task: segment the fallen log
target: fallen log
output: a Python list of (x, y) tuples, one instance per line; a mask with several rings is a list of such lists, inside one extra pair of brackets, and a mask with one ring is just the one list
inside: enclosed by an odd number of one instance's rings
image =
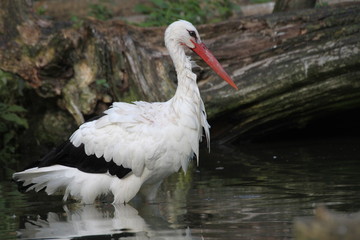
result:
[[(250, 139), (286, 129), (306, 126), (307, 123), (325, 116), (341, 112), (345, 109), (359, 109), (360, 105), (360, 14), (360, 4), (355, 3), (338, 7), (329, 7), (293, 12), (281, 13), (257, 17), (240, 18), (216, 24), (203, 25), (198, 27), (201, 37), (233, 78), (240, 91), (235, 91), (220, 81), (217, 76), (206, 67), (196, 68), (201, 93), (205, 103), (210, 121), (215, 127), (214, 136), (224, 142), (231, 142), (240, 139)], [(87, 117), (99, 113), (113, 101), (131, 101), (135, 100), (156, 101), (165, 101), (172, 96), (176, 88), (176, 74), (163, 42), (164, 27), (158, 28), (142, 28), (129, 25), (121, 21), (101, 21), (89, 18), (79, 25), (65, 22), (56, 22), (36, 16), (28, 5), (30, 1), (8, 0), (0, 2), (0, 69), (19, 75), (29, 83), (42, 98), (57, 99), (58, 106), (69, 111), (79, 125)], [(205, 66), (199, 61), (199, 66)]]
[[(359, 26), (360, 15), (355, 12), (359, 10), (359, 5), (353, 5), (342, 8), (330, 8), (293, 12), (286, 15), (272, 15), (261, 18), (252, 19), (252, 24), (250, 28), (245, 27), (244, 33), (235, 33), (242, 36), (237, 43), (239, 48), (244, 47), (243, 51), (251, 48), (251, 54), (227, 55), (230, 72), (241, 90), (234, 94), (222, 84), (207, 88), (203, 88), (202, 95), (206, 100), (208, 109), (210, 109), (210, 116), (217, 116), (221, 119), (227, 119), (226, 135), (222, 138), (223, 142), (232, 141), (238, 138), (246, 139), (262, 136), (272, 132), (291, 128), (304, 127), (314, 120), (341, 113), (347, 110), (359, 109), (360, 99), (359, 83), (360, 71), (360, 30)], [(226, 28), (231, 29), (231, 23), (226, 23)]]

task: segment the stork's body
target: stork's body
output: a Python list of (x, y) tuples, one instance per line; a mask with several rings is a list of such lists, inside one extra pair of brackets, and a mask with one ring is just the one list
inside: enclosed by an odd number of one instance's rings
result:
[(188, 47), (201, 56), (214, 70), (234, 87), (236, 87), (217, 62), (208, 63), (209, 60), (213, 61), (212, 56), (201, 42), (197, 31), (191, 23), (180, 20), (170, 25), (165, 32), (165, 42), (175, 66), (178, 77), (178, 87), (173, 98), (166, 102), (157, 102), (153, 103), (141, 102), (128, 103), (116, 102), (100, 118), (82, 124), (69, 140), (47, 155), (27, 170), (14, 174), (13, 178), (25, 187), (27, 191), (33, 189), (37, 191), (44, 189), (49, 195), (59, 191), (64, 191), (64, 200), (70, 195), (84, 203), (92, 203), (98, 195), (113, 193), (115, 203), (122, 203), (130, 201), (140, 190), (150, 201), (156, 196), (156, 192), (163, 179), (181, 168), (186, 171), (189, 161), (195, 154), (198, 159), (199, 142), (204, 128), (208, 144), (210, 140), (209, 131), (204, 105), (199, 92), (196, 81), (196, 75), (192, 72), (190, 59), (185, 55), (184, 46)]

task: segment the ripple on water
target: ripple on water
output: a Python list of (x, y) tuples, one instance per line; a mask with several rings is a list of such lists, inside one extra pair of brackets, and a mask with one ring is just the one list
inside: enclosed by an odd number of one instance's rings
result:
[(84, 205), (73, 203), (64, 205), (59, 197), (50, 197), (43, 194), (22, 194), (17, 191), (16, 186), (9, 181), (0, 183), (0, 216), (1, 220), (0, 239), (8, 239), (27, 238), (31, 239), (52, 238), (70, 239), (75, 237), (94, 236), (98, 239), (130, 239), (135, 237), (139, 239), (159, 238), (172, 239), (293, 239), (291, 231), (294, 218), (301, 216), (313, 216), (314, 206), (325, 205), (334, 210), (350, 212), (360, 211), (360, 202), (357, 197), (360, 191), (360, 164), (358, 164), (360, 153), (359, 141), (338, 139), (334, 142), (319, 141), (290, 143), (255, 144), (225, 147), (213, 147), (210, 155), (206, 152), (202, 152), (200, 166), (189, 170), (187, 174), (175, 174), (165, 181), (158, 196), (158, 203), (150, 204), (135, 201), (124, 208), (110, 204)]

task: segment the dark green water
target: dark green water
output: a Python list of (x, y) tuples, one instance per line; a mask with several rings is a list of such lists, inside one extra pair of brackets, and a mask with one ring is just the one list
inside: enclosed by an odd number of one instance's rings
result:
[(155, 239), (293, 239), (292, 229), (294, 219), (303, 216), (312, 216), (315, 208), (320, 205), (324, 205), (333, 210), (344, 212), (360, 212), (360, 139), (340, 138), (336, 139), (322, 139), (306, 141), (259, 144), (248, 144), (237, 146), (213, 146), (209, 155), (205, 150), (201, 152), (200, 165), (196, 170), (195, 167), (186, 174), (175, 174), (164, 183), (158, 196), (157, 203), (149, 204), (135, 201), (126, 206), (114, 206), (110, 204), (100, 204), (84, 206), (76, 203), (63, 204), (60, 197), (49, 197), (43, 194), (22, 194), (17, 192), (15, 185), (5, 178), (0, 184), (0, 239)]

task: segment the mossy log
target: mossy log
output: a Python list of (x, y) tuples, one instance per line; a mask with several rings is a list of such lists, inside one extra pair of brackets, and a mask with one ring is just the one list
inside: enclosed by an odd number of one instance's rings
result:
[[(233, 78), (240, 90), (236, 91), (223, 82), (206, 66), (200, 61), (196, 61), (201, 67), (196, 69), (201, 93), (206, 105), (210, 121), (215, 127), (214, 135), (226, 142), (230, 142), (240, 138), (247, 139), (288, 128), (305, 125), (315, 119), (347, 109), (358, 109), (360, 105), (360, 3), (256, 17), (239, 18), (221, 23), (197, 26), (201, 37)], [(131, 101), (135, 100), (156, 101), (165, 101), (174, 94), (176, 87), (176, 74), (163, 42), (164, 27), (158, 28), (142, 28), (129, 25), (121, 21), (108, 21), (104, 22), (89, 18), (80, 24), (53, 21), (35, 16), (28, 1), (12, 0), (5, 0), (0, 2), (0, 68), (5, 71), (15, 73), (27, 81), (42, 98), (58, 98), (57, 104), (71, 114), (79, 125), (85, 117), (100, 113), (113, 101)]]

